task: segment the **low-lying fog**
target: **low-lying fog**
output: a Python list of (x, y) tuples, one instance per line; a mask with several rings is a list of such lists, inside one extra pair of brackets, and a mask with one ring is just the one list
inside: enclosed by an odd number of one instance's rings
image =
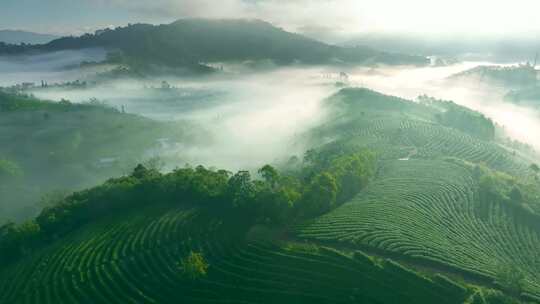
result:
[(98, 72), (94, 69), (89, 68), (82, 70), (78, 68), (82, 62), (98, 62), (105, 59), (106, 53), (104, 49), (85, 49), (76, 51), (64, 51), (34, 55), (0, 56), (0, 86), (9, 86), (24, 83), (24, 82), (37, 84), (44, 80), (50, 83), (70, 81), (80, 78), (86, 77), (90, 74)]
[(406, 68), (388, 68), (371, 69), (361, 68), (350, 70), (352, 83), (386, 93), (413, 100), (421, 94), (426, 94), (440, 99), (451, 100), (459, 104), (478, 111), (490, 118), (503, 127), (509, 137), (531, 145), (538, 151), (540, 147), (540, 138), (535, 135), (540, 133), (540, 111), (503, 101), (504, 94), (508, 93), (509, 89), (492, 85), (480, 79), (473, 78), (461, 81), (447, 81), (448, 76), (482, 65), (501, 65), (487, 62), (466, 62), (449, 66), (441, 67)]
[[(37, 97), (55, 100), (65, 98), (75, 102), (81, 102), (96, 98), (111, 106), (155, 119), (168, 120), (180, 119), (193, 121), (209, 131), (210, 137), (197, 146), (174, 143), (152, 152), (165, 157), (169, 161), (168, 168), (186, 164), (201, 164), (234, 170), (243, 169), (253, 169), (267, 162), (285, 159), (293, 155), (300, 155), (305, 149), (299, 135), (325, 118), (323, 99), (339, 89), (334, 84), (340, 80), (340, 72), (347, 72), (351, 86), (361, 86), (385, 93), (413, 99), (422, 94), (453, 101), (479, 111), (490, 117), (505, 128), (509, 135), (540, 149), (540, 139), (532, 135), (540, 133), (540, 114), (534, 110), (503, 102), (502, 97), (506, 91), (477, 82), (458, 83), (445, 81), (448, 76), (489, 62), (467, 62), (443, 67), (380, 67), (376, 68), (356, 67), (347, 68), (323, 67), (300, 67), (267, 69), (260, 72), (231, 70), (227, 66), (223, 75), (204, 78), (185, 79), (170, 77), (155, 79), (111, 81), (81, 89), (73, 88), (57, 88), (39, 89), (32, 91)], [(84, 58), (94, 59), (100, 55), (96, 50), (86, 54), (67, 53), (14, 60), (0, 58), (0, 69), (8, 68), (6, 73), (0, 74), (0, 85), (5, 85), (31, 81), (38, 82), (42, 79), (50, 83), (83, 79), (96, 71), (72, 69), (67, 71), (60, 69)]]

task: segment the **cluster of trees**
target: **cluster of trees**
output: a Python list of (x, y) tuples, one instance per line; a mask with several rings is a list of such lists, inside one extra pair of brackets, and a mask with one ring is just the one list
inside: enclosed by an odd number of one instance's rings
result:
[(118, 111), (111, 107), (107, 107), (104, 103), (92, 97), (88, 102), (80, 103), (73, 103), (65, 99), (61, 99), (60, 101), (56, 102), (38, 99), (33, 96), (34, 95), (17, 92), (7, 92), (0, 89), (0, 112), (7, 112), (25, 110), (44, 110), (57, 111), (78, 110), (86, 108), (98, 108), (110, 111)]
[(19, 44), (8, 44), (4, 42), (0, 41), (0, 54), (8, 54), (6, 55), (18, 54), (31, 51), (34, 47), (32, 45), (23, 43)]
[(418, 97), (418, 101), (424, 104), (438, 108), (443, 111), (443, 112), (436, 115), (436, 119), (443, 125), (457, 129), (482, 139), (487, 140), (493, 140), (495, 136), (495, 125), (492, 120), (480, 113), (458, 105), (451, 101), (441, 100), (426, 96), (425, 94)]
[(484, 202), (498, 202), (512, 204), (521, 204), (524, 200), (524, 194), (519, 184), (513, 177), (503, 173), (493, 171), (483, 166), (479, 165), (474, 168), (473, 176), (478, 180), (480, 200)]
[(308, 217), (320, 215), (351, 199), (361, 189), (366, 186), (370, 179), (375, 173), (376, 155), (370, 151), (350, 152), (347, 148), (337, 144), (327, 146), (326, 150), (317, 151), (311, 150), (307, 152), (305, 158), (306, 166), (303, 170), (303, 178), (306, 182), (306, 190), (302, 199), (299, 203), (300, 207), (299, 210), (302, 215)]
[[(495, 171), (481, 165), (476, 165), (473, 170), (473, 177), (477, 180), (479, 187), (479, 198), (482, 207), (492, 203), (499, 203), (505, 206), (511, 207), (522, 215), (522, 220), (529, 220), (532, 224), (537, 225), (540, 218), (540, 192), (537, 183), (526, 183), (504, 173)], [(531, 170), (537, 166), (533, 163)]]
[(465, 109), (455, 106), (457, 107), (451, 107), (445, 112), (437, 116), (439, 122), (443, 125), (455, 128), (462, 131), (472, 134), (479, 138), (486, 140), (493, 140), (495, 136), (495, 126), (491, 119), (485, 117), (484, 115)]
[(228, 171), (207, 169), (203, 166), (180, 168), (166, 175), (139, 164), (130, 175), (111, 179), (99, 186), (65, 196), (60, 196), (54, 205), (46, 207), (36, 219), (19, 226), (10, 223), (0, 228), (0, 261), (8, 261), (23, 256), (28, 252), (75, 229), (98, 218), (136, 208), (159, 204), (194, 204), (221, 214), (230, 214), (249, 224), (260, 223), (279, 225), (293, 222), (298, 219), (316, 216), (330, 210), (350, 198), (366, 185), (374, 173), (375, 157), (371, 152), (366, 151), (329, 157), (323, 153), (311, 151), (306, 155), (306, 165), (303, 169), (287, 174), (280, 174), (273, 166), (267, 165), (258, 170), (260, 178), (253, 179), (249, 171), (240, 171), (234, 174)]

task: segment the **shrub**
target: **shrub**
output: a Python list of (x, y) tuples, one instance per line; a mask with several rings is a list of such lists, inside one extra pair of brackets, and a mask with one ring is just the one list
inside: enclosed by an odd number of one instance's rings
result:
[(209, 266), (204, 257), (201, 253), (191, 251), (190, 254), (181, 261), (180, 266), (185, 277), (191, 280), (197, 280), (202, 278), (206, 276)]

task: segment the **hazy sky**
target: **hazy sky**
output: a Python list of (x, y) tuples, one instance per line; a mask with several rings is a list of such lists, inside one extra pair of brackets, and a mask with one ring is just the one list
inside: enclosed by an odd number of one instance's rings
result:
[(356, 32), (385, 30), (390, 31), (445, 33), (468, 32), (502, 34), (540, 32), (540, 0), (444, 0), (256, 0), (0, 0), (0, 29), (13, 28), (60, 34), (78, 34), (100, 28), (136, 22), (162, 23), (185, 17), (242, 18), (260, 18), (290, 30), (305, 31), (332, 31), (352, 33)]

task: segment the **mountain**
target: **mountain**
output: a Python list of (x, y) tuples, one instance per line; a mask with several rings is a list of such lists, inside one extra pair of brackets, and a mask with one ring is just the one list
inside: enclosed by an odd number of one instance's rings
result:
[(183, 19), (172, 23), (160, 25), (136, 24), (114, 29), (108, 29), (77, 37), (66, 37), (55, 40), (49, 43), (20, 50), (57, 51), (71, 49), (94, 48), (98, 47), (120, 52), (110, 56), (110, 60), (125, 62), (135, 65), (155, 64), (173, 67), (196, 67), (209, 62), (236, 62), (270, 60), (278, 64), (302, 63), (307, 64), (337, 64), (341, 63), (362, 64), (378, 63), (397, 64), (427, 64), (427, 59), (423, 57), (380, 52), (367, 47), (346, 48), (327, 44), (277, 28), (266, 22), (258, 20), (227, 20)]
[(19, 44), (23, 43), (28, 44), (45, 44), (60, 37), (48, 34), (42, 34), (24, 31), (16, 30), (0, 30), (0, 42), (3, 42), (7, 44)]

